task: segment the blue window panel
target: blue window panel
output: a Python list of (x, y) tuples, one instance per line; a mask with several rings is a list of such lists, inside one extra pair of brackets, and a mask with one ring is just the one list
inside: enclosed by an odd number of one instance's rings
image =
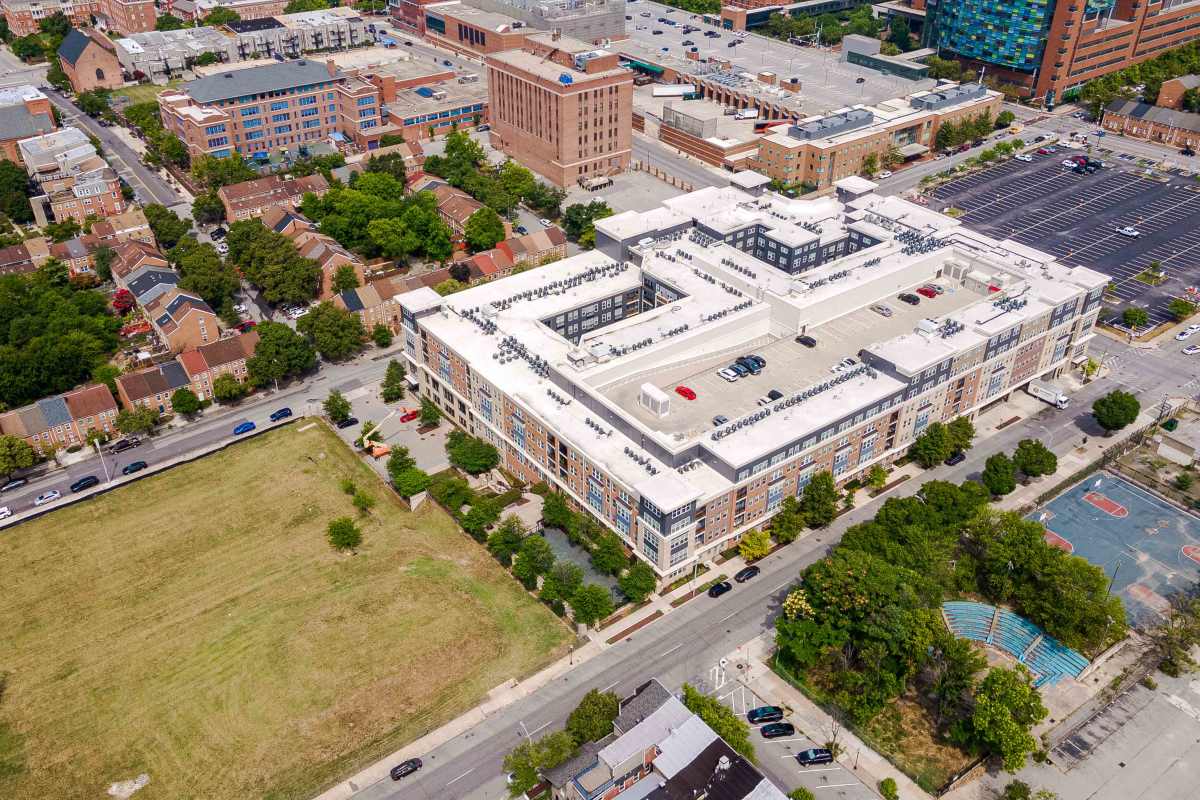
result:
[(319, 114), (320, 113), (318, 108), (309, 108), (301, 111), (301, 117), (311, 117)]
[(631, 527), (631, 513), (629, 508), (621, 504), (617, 504), (616, 521), (617, 527), (622, 533), (628, 535)]
[(476, 104), (472, 106), (472, 111), (481, 111), (483, 108), (483, 104)]
[(406, 118), (402, 121), (404, 126), (408, 126), (417, 123), (417, 118)]
[(226, 132), (226, 127), (223, 123), (218, 125), (215, 125), (206, 127), (205, 132), (208, 135), (213, 135)]
[(209, 148), (216, 147), (228, 144), (228, 137), (223, 136), (207, 140)]
[(246, 137), (247, 141), (250, 141), (260, 139), (264, 136), (264, 132), (260, 130), (258, 131), (253, 131), (247, 132)]
[(438, 117), (442, 118), (446, 118), (449, 117), (450, 113), (448, 110), (447, 111), (443, 111), (438, 114)]
[(303, 128), (308, 129), (320, 126), (320, 119), (316, 120), (307, 120), (303, 122)]
[(328, 92), (326, 95), (326, 99), (330, 100), (334, 100), (335, 98), (335, 93), (333, 92)]
[(312, 95), (299, 98), (298, 104), (302, 106), (312, 105), (317, 102), (317, 98)]
[(377, 125), (377, 120), (367, 120), (360, 123), (360, 129), (366, 129), (378, 126)]
[(231, 150), (227, 148), (226, 149), (215, 151), (210, 156), (217, 158), (223, 158), (231, 156)]
[(270, 104), (270, 111), (276, 111), (286, 109), (289, 105), (289, 101), (283, 100), (285, 101), (275, 101)]
[(373, 108), (369, 108), (365, 109), (359, 109), (359, 118), (363, 118), (372, 117), (376, 116), (377, 110)]
[(287, 122), (290, 118), (290, 114), (278, 114), (272, 115), (271, 122)]
[(258, 114), (260, 110), (258, 106), (251, 106), (240, 109), (240, 114), (244, 117)]
[(603, 491), (595, 482), (589, 479), (588, 483), (587, 498), (588, 504), (598, 513), (603, 514)]
[(244, 120), (242, 123), (242, 127), (245, 129), (255, 128), (261, 126), (262, 122), (262, 118), (257, 118), (255, 119)]
[(281, 134), (288, 133), (292, 131), (292, 125), (282, 125), (274, 128), (274, 132), (277, 134)]
[(357, 99), (357, 105), (360, 106), (369, 105), (374, 103), (375, 99), (373, 96), (368, 96)]

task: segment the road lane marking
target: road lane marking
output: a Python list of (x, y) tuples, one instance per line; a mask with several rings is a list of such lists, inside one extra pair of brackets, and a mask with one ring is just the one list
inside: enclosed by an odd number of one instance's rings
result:
[(862, 784), (852, 783), (846, 783), (842, 784), (825, 785), (816, 787), (815, 788), (819, 789), (823, 789), (843, 787), (856, 786)]
[(719, 622), (723, 622), (729, 619), (739, 613), (741, 612), (739, 611), (734, 611), (722, 618)]
[(447, 782), (446, 786), (450, 785), (465, 777), (475, 771), (475, 768), (473, 768), (468, 770), (459, 776)]
[(617, 680), (600, 690), (603, 693), (616, 686), (621, 681)]
[(544, 723), (531, 731), (528, 731), (528, 736), (531, 737), (538, 732), (546, 727), (551, 723), (548, 721)]
[(826, 768), (803, 769), (799, 770), (803, 773), (813, 773), (829, 771), (842, 771), (843, 767), (824, 767)]
[(683, 644), (682, 643), (678, 645), (663, 653), (661, 653), (659, 657), (665, 657), (669, 655), (682, 648)]
[(790, 586), (792, 582), (788, 581), (778, 586), (771, 590), (772, 595), (773, 594), (786, 587)]

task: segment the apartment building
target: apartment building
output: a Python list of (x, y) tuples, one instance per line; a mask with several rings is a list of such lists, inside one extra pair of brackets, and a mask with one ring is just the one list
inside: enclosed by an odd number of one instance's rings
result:
[(584, 179), (616, 174), (629, 169), (631, 150), (633, 73), (619, 65), (618, 56), (580, 41), (553, 34), (538, 34), (527, 37), (524, 49), (492, 54), (485, 61), (488, 72), (491, 144), (559, 186), (568, 186)]
[(0, 414), (0, 434), (16, 436), (47, 455), (57, 449), (86, 444), (88, 431), (99, 430), (109, 434), (116, 434), (115, 420), (117, 415), (117, 406), (110, 391), (103, 385), (89, 385), (57, 396), (41, 399), (27, 406)]
[(177, 360), (187, 374), (191, 389), (201, 400), (213, 398), (212, 383), (223, 374), (230, 374), (243, 383), (248, 376), (246, 360), (253, 355), (259, 338), (257, 333), (252, 330), (243, 334), (226, 338), (179, 354)]
[(3, 0), (0, 7), (13, 35), (19, 37), (38, 32), (41, 20), (61, 11), (71, 22), (73, 27), (80, 28), (94, 24), (103, 30), (110, 30), (125, 34), (155, 29), (156, 13), (154, 0)]
[(240, 60), (236, 39), (210, 25), (169, 31), (151, 31), (132, 34), (113, 42), (122, 73), (132, 79), (167, 80), (177, 78), (193, 66), (195, 60), (205, 53), (213, 53), (223, 64)]
[(1191, 2), (1144, 2), (1140, 0), (1106, 0), (1099, 2), (1008, 0), (980, 3), (963, 0), (926, 0), (926, 45), (986, 68), (989, 75), (1021, 87), (1025, 95), (1051, 105), (1074, 99), (1086, 81), (1135, 64), (1195, 40), (1200, 34), (1200, 16)]
[(827, 115), (805, 118), (793, 124), (774, 127), (760, 140), (754, 168), (784, 184), (805, 184), (817, 188), (827, 188), (842, 178), (860, 173), (864, 160), (873, 154), (880, 169), (889, 153), (906, 160), (924, 155), (934, 148), (938, 129), (949, 121), (955, 123), (987, 113), (994, 118), (1000, 112), (1003, 96), (979, 84), (964, 84), (918, 93), (872, 106), (856, 105)]
[(17, 143), (21, 140), (51, 132), (57, 128), (48, 98), (42, 91), (31, 85), (25, 85), (0, 88), (0, 158), (19, 164), (23, 164)]
[(173, 413), (172, 396), (178, 389), (190, 387), (190, 381), (182, 365), (177, 361), (172, 361), (146, 369), (121, 375), (116, 378), (118, 399), (124, 408), (132, 411), (141, 408), (150, 408), (164, 415)]
[(378, 324), (384, 324), (395, 334), (400, 333), (400, 306), (396, 298), (408, 289), (401, 279), (383, 278), (371, 281), (354, 289), (343, 292), (331, 298), (334, 305), (358, 316), (365, 328), (370, 331)]
[(172, 287), (148, 302), (143, 307), (147, 318), (156, 334), (172, 353), (179, 353), (185, 350), (198, 348), (215, 341), (220, 337), (219, 320), (212, 308), (197, 295)]
[(323, 140), (346, 141), (361, 149), (375, 149), (381, 136), (396, 130), (382, 119), (380, 91), (368, 81), (342, 73), (334, 66), (306, 59), (226, 71), (185, 83), (177, 90), (168, 90), (157, 96), (164, 127), (184, 141), (193, 159), (202, 155), (225, 158), (235, 152), (247, 157), (265, 160), (272, 151)]
[(171, 13), (185, 20), (197, 19), (202, 20), (218, 8), (224, 8), (236, 12), (241, 20), (251, 20), (284, 14), (288, 0), (194, 0), (194, 2), (183, 3), (179, 2), (170, 3)]
[[(870, 182), (855, 178), (839, 187), (846, 198), (788, 199), (753, 185), (703, 189), (666, 200), (660, 208), (596, 221), (596, 250), (444, 297), (425, 287), (400, 296), (405, 356), (421, 394), (439, 405), (452, 422), (496, 445), (507, 469), (530, 482), (545, 481), (615, 532), (665, 580), (680, 575), (770, 519), (786, 496), (800, 493), (815, 473), (828, 470), (840, 485), (901, 456), (929, 423), (973, 415), (1038, 377), (1053, 376), (1086, 358), (1107, 277), (1090, 269), (1059, 264), (1048, 254), (969, 231), (955, 220), (903, 199), (874, 194)], [(759, 353), (770, 366), (751, 384), (718, 380), (713, 373), (745, 352)], [(915, 306), (895, 302), (895, 296), (936, 281), (944, 292)], [(695, 401), (680, 398), (674, 386), (699, 386)], [(880, 302), (892, 306), (892, 317), (883, 317), (870, 308)], [(816, 339), (812, 349), (793, 341), (801, 333)], [(764, 386), (779, 391), (778, 400), (763, 399)]]
[(417, 143), (434, 135), (446, 134), (451, 127), (472, 127), (488, 120), (488, 84), (475, 73), (457, 74), (454, 69), (435, 63), (425, 63), (413, 58), (399, 58), (361, 71), (359, 76), (379, 89), (384, 105), (386, 118), (409, 143)]
[(1188, 112), (1130, 100), (1118, 99), (1113, 101), (1104, 109), (1101, 126), (1105, 130), (1112, 133), (1155, 142), (1169, 146), (1194, 150), (1200, 146), (1200, 113)]
[(23, 274), (34, 272), (41, 265), (35, 261), (25, 243), (0, 248), (0, 275)]
[(155, 246), (142, 241), (130, 240), (114, 245), (114, 257), (110, 265), (111, 274), (117, 287), (129, 291), (140, 306), (145, 307), (160, 296), (176, 287), (179, 281), (179, 275)]
[(481, 10), (473, 6), (457, 3), (440, 3), (426, 9), (424, 13), (425, 37), (438, 46), (468, 55), (479, 56), (523, 47), (528, 34), (538, 32), (521, 21), (505, 14)]
[(63, 40), (56, 54), (60, 64), (75, 92), (84, 92), (99, 89), (117, 89), (124, 83), (114, 43), (106, 35), (93, 29), (78, 29), (72, 28)]
[(122, 193), (118, 175), (97, 152), (86, 135), (76, 127), (66, 127), (53, 132), (19, 141), (18, 148), (30, 177), (43, 193), (30, 199), (35, 218), (40, 226), (52, 220), (61, 221), (72, 219), (81, 224), (90, 216), (105, 218), (124, 213), (129, 206)]
[(286, 178), (275, 175), (222, 187), (217, 194), (224, 205), (228, 222), (261, 217), (269, 210), (275, 208), (295, 209), (309, 192), (321, 197), (329, 190), (329, 184), (322, 174), (317, 173), (300, 178)]

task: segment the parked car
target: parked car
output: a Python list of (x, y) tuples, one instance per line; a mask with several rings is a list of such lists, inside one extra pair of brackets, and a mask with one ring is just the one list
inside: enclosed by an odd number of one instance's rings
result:
[(748, 375), (752, 374), (750, 370), (742, 364), (735, 362), (728, 367), (737, 373), (739, 377), (745, 377)]
[(738, 358), (735, 364), (741, 365), (752, 374), (756, 375), (762, 370), (763, 366), (758, 360), (745, 356)]
[(942, 462), (947, 466), (954, 466), (965, 461), (965, 454), (962, 452), (955, 452)]
[(335, 424), (338, 429), (345, 429), (358, 424), (359, 420), (355, 417), (351, 416)]
[(732, 590), (732, 584), (726, 580), (722, 582), (718, 583), (709, 588), (708, 595), (713, 598), (718, 598), (722, 595)]
[(2, 486), (0, 486), (0, 493), (18, 488), (27, 484), (27, 479), (23, 478), (16, 478), (7, 482)]
[(542, 218), (538, 221), (543, 227), (547, 228), (552, 225), (552, 221), (546, 218)]
[(421, 759), (417, 758), (411, 758), (391, 768), (389, 773), (392, 780), (397, 781), (418, 771), (423, 765)]
[(146, 461), (140, 460), (131, 463), (122, 469), (122, 475), (130, 475), (145, 469), (149, 466)]
[(529, 232), (526, 227), (522, 225), (517, 225), (515, 228), (515, 232), (521, 235), (525, 235)]
[(1181, 352), (1185, 355), (1195, 355), (1200, 353), (1200, 344), (1193, 344), (1183, 348)]
[(247, 307), (243, 304), (234, 304), (233, 309), (237, 314), (243, 314), (247, 313)]
[(721, 369), (717, 371), (718, 376), (729, 382), (734, 382), (738, 380), (739, 376), (736, 371), (728, 367)]
[(1019, 161), (1026, 162), (1030, 162), (1034, 161), (1031, 155), (1021, 153), (1023, 154), (1017, 154), (1014, 158)]
[(945, 287), (939, 284), (933, 283), (926, 285), (930, 288), (933, 289), (936, 294), (940, 295), (945, 293)]
[(784, 714), (782, 708), (775, 706), (763, 706), (752, 709), (747, 712), (747, 721), (753, 725), (776, 722), (782, 720)]
[(876, 174), (878, 178), (883, 179), (890, 178), (893, 174), (893, 172), (889, 170), (883, 170)]
[(815, 338), (809, 335), (800, 335), (795, 338), (796, 342), (810, 348), (814, 348), (817, 344)]
[(61, 498), (61, 493), (57, 490), (50, 490), (36, 497), (34, 504), (36, 506), (42, 506)]
[(717, 427), (725, 424), (729, 421), (727, 416), (722, 415), (715, 415), (711, 421), (714, 427)]
[(785, 722), (778, 722), (765, 725), (760, 729), (760, 733), (763, 738), (768, 739), (778, 738), (788, 736), (793, 736), (795, 733), (795, 728), (791, 723)]
[(937, 292), (928, 286), (924, 286), (917, 289), (917, 294), (931, 299), (937, 297)]
[(1039, 155), (1050, 155), (1051, 151), (1047, 148), (1040, 148), (1035, 152)]
[(109, 450), (112, 454), (117, 454), (140, 446), (140, 440), (135, 437), (127, 437), (116, 441), (110, 445)]
[(1184, 329), (1178, 332), (1174, 338), (1178, 341), (1183, 341), (1191, 337), (1194, 332), (1189, 327), (1188, 329)]
[(760, 568), (757, 566), (747, 566), (735, 574), (734, 578), (736, 582), (741, 583), (748, 581), (757, 576), (760, 572)]
[(1179, 151), (1181, 155), (1188, 156), (1196, 156), (1196, 151), (1190, 147), (1184, 147)]
[(890, 318), (893, 314), (892, 308), (882, 304), (873, 304), (869, 309), (886, 318)]
[(275, 411), (270, 416), (270, 421), (275, 422), (291, 417), (293, 414), (292, 410), (288, 407), (284, 407)]
[(1124, 226), (1116, 228), (1116, 233), (1127, 238), (1140, 238), (1140, 231), (1133, 227), (1129, 226)]
[(1046, 136), (1042, 135), (1037, 135), (1039, 136), (1034, 137), (1033, 141), (1034, 143), (1038, 143), (1042, 142), (1046, 140)]
[(76, 481), (69, 486), (72, 493), (77, 493), (93, 487), (100, 483), (99, 478), (93, 474), (82, 478)]
[(12, 512), (9, 507), (5, 506), (0, 508), (0, 519), (6, 518), (12, 515)]
[(797, 753), (796, 758), (798, 762), (802, 766), (809, 766), (832, 763), (833, 757), (830, 750), (823, 748), (812, 748)]
[(766, 406), (782, 398), (783, 394), (779, 391), (775, 389), (770, 389), (766, 395), (757, 401), (759, 406)]
[(688, 400), (695, 400), (697, 396), (694, 390), (686, 386), (675, 386), (675, 392), (682, 397)]
[(256, 429), (255, 423), (248, 421), (238, 424), (233, 430), (233, 435), (239, 435), (244, 434)]
[(741, 357), (739, 360), (749, 361), (754, 363), (759, 369), (763, 369), (767, 364), (764, 358), (756, 354), (749, 354)]
[(690, 40), (684, 40), (681, 42), (682, 46), (692, 46), (695, 44), (694, 41)]
[(237, 331), (244, 333), (254, 329), (258, 324), (252, 320), (246, 320), (235, 326)]
[(902, 293), (896, 298), (903, 302), (914, 306), (919, 305), (920, 301), (919, 297), (911, 293)]
[(413, 421), (419, 418), (420, 414), (420, 410), (412, 410), (401, 415), (399, 419), (401, 423), (405, 423)]
[(225, 242), (220, 242), (215, 245), (216, 250), (219, 254), (224, 255), (229, 252), (229, 247)]
[(219, 240), (225, 238), (227, 234), (227, 230), (224, 228), (219, 226), (210, 233), (210, 238), (215, 240)]

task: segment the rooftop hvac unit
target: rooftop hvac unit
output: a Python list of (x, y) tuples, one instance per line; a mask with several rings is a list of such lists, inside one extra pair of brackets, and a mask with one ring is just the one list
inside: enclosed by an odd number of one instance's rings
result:
[(640, 388), (638, 402), (646, 409), (659, 418), (665, 418), (670, 413), (670, 396), (651, 383), (643, 383)]

